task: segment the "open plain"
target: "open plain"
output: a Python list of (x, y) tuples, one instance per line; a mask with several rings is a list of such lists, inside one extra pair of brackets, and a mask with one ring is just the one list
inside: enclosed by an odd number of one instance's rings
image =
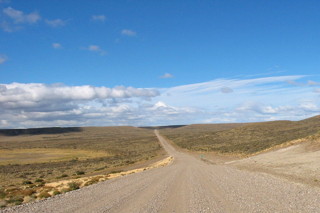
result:
[(3, 212), (118, 212), (223, 212), (319, 212), (320, 206), (320, 188), (294, 182), (268, 174), (252, 171), (240, 170), (228, 164), (216, 164), (203, 161), (185, 153), (178, 151), (156, 131), (157, 138), (170, 156), (174, 157), (174, 162), (167, 166), (138, 173), (103, 182), (37, 202), (0, 210)]
[[(112, 174), (117, 173), (149, 164), (163, 158), (165, 154), (153, 132), (148, 130), (132, 127), (87, 127), (83, 128), (49, 128), (27, 129), (0, 130), (0, 206), (2, 207), (15, 205), (41, 199), (75, 189), (79, 187), (74, 180), (87, 177)], [(50, 188), (47, 184), (66, 180), (73, 183), (61, 189)], [(86, 185), (97, 182), (97, 178), (90, 179)]]

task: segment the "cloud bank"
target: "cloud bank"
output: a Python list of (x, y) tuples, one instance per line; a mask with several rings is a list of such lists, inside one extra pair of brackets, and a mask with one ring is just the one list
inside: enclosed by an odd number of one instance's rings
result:
[[(19, 128), (53, 126), (94, 126), (127, 125), (141, 126), (150, 125), (161, 125), (203, 123), (240, 122), (249, 122), (285, 119), (292, 120), (298, 120), (320, 114), (320, 87), (316, 81), (307, 81), (306, 76), (278, 76), (271, 77), (248, 79), (217, 79), (212, 81), (166, 88), (138, 88), (118, 86), (113, 88), (103, 87), (96, 87), (88, 85), (80, 86), (69, 86), (61, 84), (50, 85), (38, 83), (21, 84), (23, 83), (0, 84), (0, 128)], [(287, 81), (304, 81), (303, 86), (290, 85)]]

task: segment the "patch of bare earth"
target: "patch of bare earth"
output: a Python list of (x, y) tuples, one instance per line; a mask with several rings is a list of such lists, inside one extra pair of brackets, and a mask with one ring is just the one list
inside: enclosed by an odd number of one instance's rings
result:
[(278, 176), (284, 177), (290, 180), (298, 182), (302, 182), (307, 184), (316, 186), (320, 186), (320, 138), (317, 136), (313, 136), (305, 139), (301, 139), (290, 142), (277, 149), (266, 152), (253, 156), (240, 160), (238, 160), (227, 163), (228, 164), (235, 166), (239, 168), (254, 171), (269, 173)]

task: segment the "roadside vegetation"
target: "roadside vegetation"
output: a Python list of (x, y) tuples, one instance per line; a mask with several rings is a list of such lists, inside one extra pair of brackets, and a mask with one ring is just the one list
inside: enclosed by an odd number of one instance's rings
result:
[[(60, 191), (46, 185), (49, 183), (66, 180), (72, 180), (90, 176), (105, 175), (123, 171), (127, 166), (148, 161), (164, 154), (164, 152), (159, 144), (157, 139), (151, 130), (132, 127), (87, 127), (83, 128), (71, 128), (70, 131), (66, 128), (50, 130), (50, 128), (28, 130), (0, 130), (0, 206), (2, 207), (20, 204), (22, 203), (45, 198), (68, 191), (77, 189), (81, 186), (76, 182), (71, 182), (67, 187)], [(91, 180), (87, 185), (97, 182), (97, 178)]]
[(290, 141), (316, 134), (320, 131), (320, 116), (316, 116), (302, 121), (277, 121), (256, 123), (238, 124), (217, 124), (195, 125), (191, 125), (178, 128), (169, 128), (161, 129), (160, 133), (168, 139), (180, 147), (188, 150), (205, 152), (210, 151), (227, 154), (250, 155)]

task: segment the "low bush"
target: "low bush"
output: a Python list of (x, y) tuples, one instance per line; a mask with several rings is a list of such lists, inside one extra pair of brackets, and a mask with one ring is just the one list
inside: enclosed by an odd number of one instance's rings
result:
[(23, 201), (23, 196), (14, 196), (10, 197), (7, 201), (7, 203), (14, 203), (16, 205), (20, 205)]
[(57, 195), (62, 193), (61, 192), (57, 190), (55, 190), (54, 192), (53, 190), (53, 195)]
[(34, 189), (26, 189), (22, 190), (18, 193), (21, 194), (23, 196), (30, 196), (36, 192)]
[(57, 177), (57, 179), (68, 177), (68, 175), (66, 174), (62, 174), (62, 175)]
[(85, 183), (84, 185), (86, 186), (94, 184), (99, 182), (99, 181), (101, 177), (95, 177)]
[(36, 183), (40, 183), (45, 181), (44, 180), (40, 178), (39, 178), (35, 180)]
[(86, 173), (83, 171), (76, 171), (76, 175), (84, 175)]
[(119, 173), (123, 172), (123, 170), (113, 170), (115, 171), (111, 171), (110, 174)]
[(68, 185), (70, 190), (75, 190), (80, 188), (80, 183), (76, 182), (72, 182), (68, 183)]
[(27, 180), (26, 180), (21, 183), (25, 185), (33, 184), (31, 181)]
[(52, 196), (48, 193), (49, 192), (44, 191), (40, 193), (38, 197), (41, 198), (47, 198)]
[(5, 190), (0, 188), (0, 199), (4, 199), (6, 196), (6, 192), (4, 191)]

